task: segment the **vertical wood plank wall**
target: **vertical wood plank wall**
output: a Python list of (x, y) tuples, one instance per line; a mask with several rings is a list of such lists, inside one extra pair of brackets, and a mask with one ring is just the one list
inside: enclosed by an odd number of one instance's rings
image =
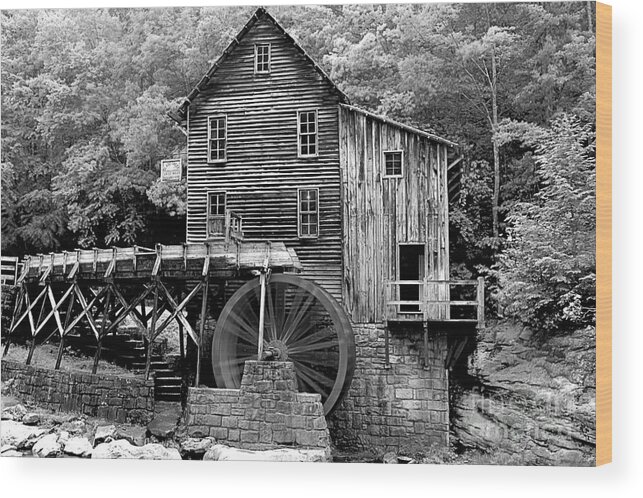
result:
[[(187, 242), (200, 242), (206, 240), (207, 190), (223, 190), (227, 192), (227, 207), (242, 215), (246, 240), (282, 241), (295, 249), (304, 268), (304, 274), (321, 285), (340, 302), (342, 273), (339, 155), (338, 136), (338, 93), (268, 19), (264, 18), (256, 22), (220, 66), (207, 87), (195, 99), (189, 108)], [(297, 189), (304, 187), (320, 188), (320, 239), (313, 241), (299, 240), (297, 230)], [(318, 109), (318, 158), (307, 159), (297, 158), (297, 112), (305, 109)], [(226, 114), (228, 131), (227, 160), (225, 164), (207, 164), (207, 117), (215, 114)], [(254, 43), (270, 43), (272, 58), (270, 75), (254, 75)]]
[[(340, 105), (340, 159), (342, 187), (344, 282), (343, 293), (344, 305), (354, 323), (379, 323), (384, 320), (385, 281), (398, 279), (397, 248), (399, 243), (419, 243), (425, 246), (425, 275), (432, 280), (447, 280), (449, 276), (448, 232), (447, 153), (446, 146), (393, 125)], [(403, 150), (403, 176), (399, 178), (384, 178), (384, 155), (385, 150)], [(429, 298), (448, 299), (448, 286), (441, 285), (429, 288)], [(448, 306), (433, 306), (431, 310), (432, 318), (447, 318)]]

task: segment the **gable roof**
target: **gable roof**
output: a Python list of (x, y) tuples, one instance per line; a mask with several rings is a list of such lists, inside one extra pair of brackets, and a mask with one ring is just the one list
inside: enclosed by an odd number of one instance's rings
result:
[(177, 113), (171, 113), (170, 117), (178, 121), (185, 117), (186, 110), (193, 100), (206, 86), (217, 70), (236, 46), (239, 45), (240, 41), (257, 22), (261, 19), (266, 19), (271, 22), (274, 26), (304, 57), (311, 64), (324, 80), (328, 82), (331, 86), (338, 94), (342, 103), (350, 103), (348, 98), (337, 86), (323, 70), (306, 52), (264, 8), (260, 6), (238, 34), (234, 37), (232, 41), (197, 84), (193, 90), (188, 95), (179, 108)]
[(339, 96), (340, 104), (351, 110), (361, 113), (370, 117), (430, 139), (454, 148), (458, 147), (456, 143), (413, 127), (373, 113), (367, 110), (351, 105), (350, 100), (346, 94), (342, 92), (326, 73), (285, 30), (264, 8), (260, 6), (253, 15), (210, 68), (184, 100), (177, 112), (171, 112), (167, 115), (180, 124), (185, 117), (187, 109), (192, 102), (207, 85), (221, 65), (240, 41), (260, 19), (267, 19), (304, 57)]

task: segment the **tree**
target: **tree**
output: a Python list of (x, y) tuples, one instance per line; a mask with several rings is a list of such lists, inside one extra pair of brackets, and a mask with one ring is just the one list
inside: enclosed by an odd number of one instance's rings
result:
[(498, 282), (497, 300), (505, 313), (541, 330), (552, 331), (595, 322), (595, 229), (596, 223), (595, 178), (595, 136), (590, 126), (582, 124), (578, 118), (566, 115), (555, 118), (536, 150), (535, 157), (540, 188), (532, 201), (516, 203), (508, 216), (509, 225), (507, 247), (500, 255), (495, 271)]

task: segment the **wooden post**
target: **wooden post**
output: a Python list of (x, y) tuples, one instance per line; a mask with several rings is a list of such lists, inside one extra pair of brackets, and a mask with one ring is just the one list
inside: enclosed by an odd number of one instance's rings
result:
[(108, 289), (103, 311), (103, 316), (100, 330), (97, 339), (97, 349), (94, 357), (94, 361), (92, 370), (92, 374), (96, 374), (101, 353), (102, 347), (102, 343), (105, 333), (106, 326), (109, 315), (111, 299), (112, 290), (111, 289), (111, 283)]
[(260, 283), (261, 287), (260, 302), (259, 319), (258, 342), (258, 351), (257, 360), (261, 362), (263, 355), (263, 341), (264, 337), (265, 315), (265, 307), (266, 285), (266, 272), (262, 271), (260, 275)]
[[(65, 321), (63, 331), (61, 334), (59, 347), (56, 362), (54, 369), (57, 370), (60, 368), (64, 347), (65, 337), (65, 333), (70, 323), (73, 310), (73, 306), (75, 301), (75, 294), (76, 293), (72, 292), (65, 317)], [(75, 283), (71, 286), (75, 285)]]
[(478, 277), (477, 282), (477, 328), (484, 328), (485, 324), (485, 315), (484, 311), (485, 303), (485, 298), (484, 277)]
[(423, 343), (424, 341), (424, 368), (427, 369), (429, 368), (429, 328), (428, 321), (425, 320), (423, 324), (424, 328)]
[(385, 368), (390, 368), (390, 353), (389, 348), (390, 350), (389, 326), (388, 319), (385, 323)]
[(199, 336), (197, 346), (197, 367), (195, 381), (195, 387), (198, 387), (200, 382), (201, 362), (203, 340), (205, 328), (205, 323), (207, 315), (207, 304), (209, 285), (209, 274), (204, 277), (201, 312)]
[(158, 277), (156, 277), (154, 281), (154, 292), (152, 316), (150, 325), (147, 330), (147, 344), (146, 355), (145, 378), (147, 381), (149, 378), (151, 367), (152, 347), (154, 338), (154, 334), (158, 317), (158, 306), (159, 288)]
[(11, 337), (18, 314), (22, 306), (23, 296), (25, 289), (24, 290), (24, 283), (20, 288), (14, 304), (14, 309), (12, 317), (11, 325), (8, 330), (5, 346), (3, 353), (3, 357), (7, 355), (10, 345), (11, 341)]

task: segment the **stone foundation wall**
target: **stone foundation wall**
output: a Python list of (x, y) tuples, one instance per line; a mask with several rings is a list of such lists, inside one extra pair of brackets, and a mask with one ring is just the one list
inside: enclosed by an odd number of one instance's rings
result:
[(429, 365), (424, 367), (423, 330), (419, 327), (408, 327), (392, 330), (390, 334), (390, 368), (385, 365), (385, 330), (383, 325), (355, 324), (353, 328), (356, 342), (356, 368), (351, 387), (346, 397), (329, 419), (329, 428), (334, 444), (341, 448), (380, 452), (393, 451), (411, 454), (424, 451), (431, 445), (448, 446), (449, 428), (448, 380), (445, 366), (447, 339), (444, 334), (432, 333), (429, 337)]
[(56, 411), (76, 412), (119, 422), (148, 422), (152, 419), (154, 411), (154, 381), (100, 374), (94, 374), (47, 369), (6, 360), (1, 361), (1, 373), (3, 382), (13, 379), (8, 386), (9, 394), (19, 397), (23, 400), (31, 401), (39, 406)]
[(262, 450), (288, 446), (329, 449), (330, 439), (320, 395), (297, 392), (297, 384), (293, 364), (286, 362), (267, 362), (247, 361), (245, 366), (240, 389), (189, 388), (186, 422), (189, 435), (193, 437), (211, 436), (221, 442), (235, 447), (253, 450)]

